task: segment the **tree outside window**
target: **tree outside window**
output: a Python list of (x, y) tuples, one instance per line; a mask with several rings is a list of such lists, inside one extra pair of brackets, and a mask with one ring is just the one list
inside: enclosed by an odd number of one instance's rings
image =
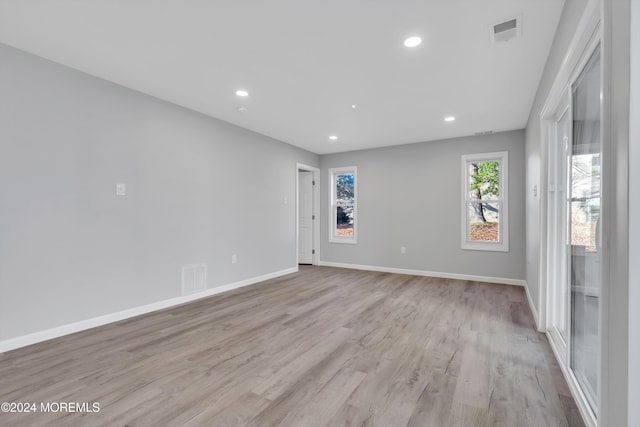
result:
[(463, 156), (463, 240), (462, 245), (464, 249), (474, 249), (508, 251), (508, 242), (506, 234), (508, 230), (506, 212), (506, 183), (505, 179), (507, 164), (507, 152)]
[(471, 209), (469, 221), (469, 239), (473, 241), (499, 241), (499, 210), (490, 204), (481, 202), (484, 200), (494, 200), (498, 198), (499, 194), (499, 161), (483, 161), (481, 162), (474, 162), (469, 164), (470, 172), (470, 183), (469, 190), (471, 193)]
[(331, 209), (330, 216), (331, 220), (329, 241), (337, 243), (356, 243), (356, 232), (357, 228), (356, 209), (356, 167), (351, 167), (347, 168), (337, 168), (328, 170), (331, 184)]
[(336, 180), (336, 228), (337, 226), (336, 234), (339, 236), (353, 236), (354, 216), (354, 204), (355, 198), (354, 173), (337, 175)]

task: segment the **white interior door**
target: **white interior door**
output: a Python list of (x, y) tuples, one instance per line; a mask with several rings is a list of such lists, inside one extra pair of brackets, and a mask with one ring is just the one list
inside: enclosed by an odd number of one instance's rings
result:
[(299, 178), (298, 211), (299, 219), (298, 217), (299, 231), (298, 236), (299, 240), (298, 245), (298, 264), (312, 264), (313, 244), (313, 173), (309, 171), (298, 171)]

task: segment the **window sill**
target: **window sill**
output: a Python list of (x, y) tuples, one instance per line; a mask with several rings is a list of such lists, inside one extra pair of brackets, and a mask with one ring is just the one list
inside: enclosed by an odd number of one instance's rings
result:
[(471, 244), (467, 243), (462, 245), (462, 249), (465, 250), (485, 251), (496, 252), (509, 252), (509, 248), (507, 244), (477, 243)]
[(338, 238), (330, 237), (328, 241), (330, 242), (328, 243), (348, 244), (357, 244), (357, 239), (353, 238)]

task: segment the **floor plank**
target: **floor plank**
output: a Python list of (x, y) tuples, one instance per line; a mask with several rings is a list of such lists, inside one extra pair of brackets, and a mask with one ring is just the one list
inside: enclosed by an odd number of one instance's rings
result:
[(354, 426), (583, 426), (580, 416), (544, 335), (536, 332), (522, 287), (321, 267), (305, 266), (297, 273), (176, 307), (0, 354), (0, 402), (99, 402), (99, 413), (0, 413), (0, 425), (5, 426)]

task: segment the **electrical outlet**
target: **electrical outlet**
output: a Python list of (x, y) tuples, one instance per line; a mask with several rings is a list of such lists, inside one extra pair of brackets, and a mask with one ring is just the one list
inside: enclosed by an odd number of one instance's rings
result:
[(404, 246), (403, 245), (400, 249), (400, 253), (402, 254), (406, 254), (406, 247)]
[(231, 257), (231, 262), (232, 264), (236, 264), (238, 261), (237, 254), (232, 254)]
[(124, 183), (117, 183), (116, 186), (116, 195), (119, 196), (125, 196), (126, 194), (126, 184)]

